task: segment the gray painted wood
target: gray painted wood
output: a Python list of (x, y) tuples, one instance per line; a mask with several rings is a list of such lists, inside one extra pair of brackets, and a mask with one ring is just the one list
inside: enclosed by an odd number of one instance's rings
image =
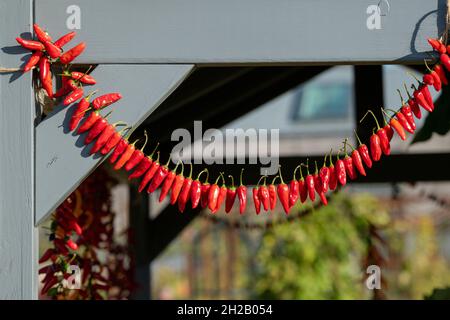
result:
[[(38, 245), (37, 230), (34, 226), (34, 213), (33, 209), (34, 195), (34, 127), (33, 123), (35, 115), (31, 76), (30, 74), (10, 73), (12, 74), (0, 74), (0, 134), (1, 138), (0, 159), (0, 299), (37, 299), (37, 265)], [(0, 67), (16, 67), (21, 65), (25, 51), (17, 49), (15, 38), (20, 33), (30, 32), (32, 6), (30, 0), (0, 0)]]
[[(58, 35), (67, 30), (65, 22), (73, 16), (66, 13), (67, 8), (72, 5), (78, 6), (81, 13), (77, 41), (82, 40), (88, 42), (88, 48), (79, 61), (89, 63), (193, 63), (197, 64), (284, 63), (310, 64), (337, 63), (402, 63), (421, 62), (425, 56), (423, 52), (429, 50), (425, 37), (435, 37), (444, 28), (444, 15), (446, 11), (446, 0), (389, 0), (390, 9), (387, 13), (386, 0), (302, 0), (245, 0), (138, 0), (132, 1), (110, 0), (38, 0), (36, 4), (36, 21)], [(369, 30), (367, 26), (367, 7), (381, 3), (381, 29)]]
[[(84, 179), (91, 172), (105, 159), (97, 155), (89, 156), (90, 146), (86, 147), (83, 146), (84, 135), (78, 136), (67, 132), (67, 126), (71, 111), (58, 106), (51, 115), (38, 125), (36, 132), (36, 220), (38, 224), (67, 197)], [(136, 127), (150, 115), (159, 105), (183, 80), (193, 69), (193, 65), (100, 65), (91, 73), (98, 80), (98, 85), (89, 87), (89, 90), (99, 89), (98, 95), (109, 92), (120, 92), (123, 96), (122, 100), (102, 111), (103, 116), (113, 108), (114, 112), (108, 118), (111, 123), (121, 120)], [(153, 141), (157, 139), (150, 130), (149, 136)]]

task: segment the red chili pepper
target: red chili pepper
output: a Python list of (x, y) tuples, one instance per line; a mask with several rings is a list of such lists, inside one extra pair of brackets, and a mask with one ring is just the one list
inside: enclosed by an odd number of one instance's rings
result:
[(326, 164), (327, 154), (324, 159), (324, 162), (322, 167), (319, 172), (319, 175), (321, 183), (321, 190), (325, 193), (327, 192), (329, 188), (330, 176), (330, 171)]
[(152, 193), (163, 183), (169, 172), (169, 171), (168, 167), (171, 160), (169, 156), (167, 163), (164, 165), (159, 167), (154, 176), (147, 189), (147, 193)]
[(115, 132), (113, 136), (112, 136), (101, 150), (100, 152), (102, 155), (106, 155), (108, 153), (119, 144), (119, 142), (123, 140), (121, 133), (123, 130), (132, 128), (128, 127), (126, 128), (125, 128), (119, 132)]
[(64, 77), (62, 77), (61, 82), (61, 88), (54, 93), (53, 97), (56, 98), (62, 97), (66, 95), (72, 91), (68, 84), (68, 79)]
[(404, 129), (410, 133), (414, 133), (414, 131), (410, 124), (402, 112), (397, 112), (395, 115), (398, 121), (402, 126)]
[(240, 214), (243, 214), (245, 212), (247, 201), (247, 189), (245, 185), (243, 184), (243, 180), (242, 178), (244, 169), (242, 167), (240, 177), (240, 185), (237, 189), (237, 194), (239, 201), (239, 210)]
[[(38, 262), (40, 264), (47, 261), (48, 260), (56, 253), (54, 249), (50, 248), (48, 249), (47, 249), (41, 257)], [(38, 273), (42, 273), (44, 272), (40, 272)]]
[(73, 250), (77, 250), (78, 249), (78, 245), (74, 242), (73, 241), (72, 239), (68, 239), (66, 242), (66, 244), (69, 248)]
[(443, 53), (440, 56), (440, 60), (442, 64), (447, 70), (448, 71), (450, 71), (450, 58), (447, 54)]
[(213, 213), (215, 213), (219, 210), (220, 210), (222, 203), (225, 201), (227, 193), (227, 188), (225, 184), (225, 180), (223, 177), (222, 182), (223, 183), (219, 190), (219, 194), (217, 200), (217, 204), (215, 210), (211, 212)]
[(49, 61), (47, 57), (42, 57), (39, 62), (40, 75), (40, 79), (42, 86), (47, 93), (47, 94), (51, 99), (53, 96), (53, 89), (52, 78)]
[(364, 144), (361, 141), (355, 129), (355, 135), (359, 144), (359, 145), (357, 149), (365, 165), (369, 168), (373, 167), (372, 166), (372, 161), (370, 157), (368, 147)]
[(192, 182), (190, 193), (192, 209), (194, 209), (199, 205), (201, 198), (202, 195), (201, 188), (202, 183), (200, 181), (200, 176), (204, 173), (206, 172), (209, 177), (209, 173), (207, 169), (204, 169), (198, 174), (197, 179)]
[(183, 162), (181, 162), (182, 168), (181, 173), (176, 176), (172, 185), (172, 189), (170, 201), (170, 204), (173, 205), (177, 202), (178, 198), (185, 180), (184, 175), (184, 166)]
[(17, 37), (16, 40), (23, 48), (33, 51), (40, 51), (44, 50), (44, 46), (43, 43), (39, 42), (40, 41), (27, 40)]
[(309, 173), (309, 160), (307, 160), (306, 168), (307, 168), (306, 184), (307, 189), (308, 191), (309, 197), (313, 202), (315, 199), (315, 190), (314, 179), (313, 175)]
[(189, 200), (190, 191), (192, 184), (192, 175), (193, 167), (191, 163), (190, 166), (190, 175), (184, 180), (183, 185), (178, 198), (178, 207), (179, 211), (183, 213), (188, 200)]
[(266, 180), (267, 176), (264, 176), (264, 183), (259, 188), (259, 197), (263, 206), (265, 211), (268, 211), (270, 206), (269, 192), (268, 189), (266, 185)]
[[(300, 179), (298, 180), (299, 188), (300, 201), (303, 203), (306, 201), (308, 194), (308, 192), (304, 177), (303, 178), (302, 167), (300, 167)], [(304, 166), (304, 164), (301, 164), (301, 166)]]
[(322, 193), (319, 193), (319, 197), (322, 203), (322, 204), (326, 206), (328, 203), (328, 201), (324, 192), (320, 192)]
[(432, 112), (433, 110), (429, 104), (428, 103), (425, 97), (423, 92), (421, 90), (415, 89), (414, 85), (413, 87), (415, 90), (414, 89), (413, 95), (416, 103), (423, 108), (429, 112)]
[(85, 73), (73, 71), (73, 72), (67, 74), (66, 76), (70, 76), (72, 78), (70, 79), (76, 80), (82, 83), (92, 85), (96, 84), (96, 81), (92, 76)]
[(157, 149), (159, 145), (159, 143), (158, 142), (151, 154), (143, 159), (136, 168), (133, 172), (128, 178), (130, 180), (140, 177), (150, 168), (153, 162), (153, 156)]
[(87, 45), (83, 42), (81, 42), (81, 43), (71, 49), (67, 51), (59, 57), (60, 62), (63, 64), (68, 64), (70, 63), (83, 52), (86, 46)]
[(145, 140), (140, 150), (136, 149), (133, 153), (129, 160), (126, 163), (124, 167), (126, 171), (129, 171), (134, 168), (142, 161), (145, 156), (143, 152), (144, 149), (148, 141), (148, 136), (146, 131), (144, 131)]
[(115, 132), (116, 126), (120, 124), (125, 124), (122, 122), (118, 122), (113, 124), (109, 124), (101, 133), (98, 137), (94, 144), (89, 153), (91, 155), (99, 151), (108, 141), (114, 134)]
[(434, 110), (434, 104), (433, 99), (427, 85), (422, 84), (419, 88), (419, 89), (423, 94), (428, 104), (432, 111)]
[(225, 212), (228, 213), (230, 212), (234, 204), (236, 197), (237, 193), (236, 188), (234, 184), (234, 177), (230, 175), (229, 176), (232, 181), (231, 187), (228, 188), (227, 191), (226, 197)]
[(98, 109), (103, 108), (112, 104), (113, 103), (114, 103), (122, 98), (122, 95), (119, 93), (109, 93), (96, 98), (96, 99), (93, 100), (92, 105), (93, 109)]
[[(409, 105), (414, 115), (417, 119), (421, 119), (422, 116), (421, 111), (419, 106), (410, 94), (406, 86), (406, 84), (404, 84), (404, 87), (406, 92), (408, 96), (408, 100), (407, 104)], [(437, 74), (436, 72), (435, 74)], [(393, 131), (392, 132), (393, 134)]]
[(433, 85), (434, 83), (434, 77), (430, 74), (427, 74), (423, 75), (423, 82), (427, 85)]
[(289, 188), (287, 184), (285, 184), (283, 178), (282, 179), (281, 167), (279, 167), (279, 175), (281, 182), (278, 186), (277, 189), (277, 193), (284, 210), (286, 214), (288, 214), (290, 209), (289, 202)]
[(128, 144), (125, 150), (120, 156), (120, 157), (115, 164), (113, 168), (115, 169), (113, 170), (118, 170), (122, 168), (125, 164), (131, 157), (135, 150), (135, 144), (140, 140), (138, 139), (131, 144)]
[(415, 123), (413, 114), (410, 106), (408, 105), (403, 105), (400, 111), (406, 119), (410, 126), (413, 131), (416, 129), (416, 125)]
[(276, 206), (277, 200), (277, 190), (275, 185), (275, 181), (278, 177), (277, 175), (272, 181), (272, 182), (268, 187), (269, 196), (269, 200), (270, 210), (274, 210)]
[(301, 168), (301, 165), (300, 165), (296, 167), (293, 174), (293, 178), (290, 183), (289, 188), (289, 206), (292, 207), (293, 207), (299, 198), (300, 196), (299, 191), (300, 193), (299, 187), (299, 183), (296, 179), (296, 173), (299, 168)]
[(176, 171), (180, 162), (178, 162), (175, 168), (168, 173), (162, 185), (159, 200), (159, 202), (162, 202), (164, 200), (171, 189), (175, 179), (176, 175)]
[(124, 153), (127, 148), (128, 144), (128, 139), (121, 138), (119, 142), (111, 155), (109, 159), (110, 163), (113, 163), (117, 161), (119, 157), (120, 156)]
[(343, 161), (347, 175), (349, 176), (351, 180), (355, 180), (357, 176), (353, 162), (353, 158), (349, 156), (348, 157), (347, 150), (348, 139), (346, 138), (344, 141), (344, 152), (345, 156)]
[(147, 171), (142, 179), (138, 189), (139, 192), (142, 192), (149, 183), (152, 180), (155, 175), (156, 171), (158, 171), (160, 166), (159, 159), (159, 152), (157, 152), (157, 159), (154, 161), (153, 162), (151, 166)]
[(381, 143), (380, 140), (379, 136), (377, 134), (373, 133), (370, 138), (370, 149), (371, 157), (373, 161), (378, 161), (381, 159), (382, 151), (380, 143)]
[(442, 54), (446, 53), (447, 50), (445, 46), (442, 42), (437, 39), (427, 38), (429, 39), (427, 39), (429, 43), (432, 47), (432, 48)]
[(217, 178), (214, 184), (210, 187), (208, 199), (208, 207), (212, 213), (213, 212), (214, 212), (217, 206), (217, 202), (220, 191), (220, 188), (217, 183), (218, 183), (218, 181), (222, 176), (222, 172)]
[(54, 285), (58, 283), (58, 279), (53, 275), (48, 282), (46, 282), (41, 290), (41, 294), (43, 295), (47, 293)]
[(23, 68), (23, 72), (27, 72), (34, 68), (38, 63), (43, 55), (44, 54), (40, 51), (37, 51), (32, 54), (27, 62)]
[[(331, 165), (329, 168), (330, 172), (330, 177), (329, 188), (332, 192), (333, 191), (337, 188), (337, 179), (334, 165)], [(331, 154), (330, 156), (330, 161), (331, 159)]]
[(99, 117), (99, 118), (89, 130), (89, 131), (86, 136), (84, 142), (86, 145), (91, 143), (97, 136), (99, 136), (108, 125), (107, 116), (103, 117)]
[(355, 167), (362, 176), (366, 176), (366, 172), (363, 165), (362, 157), (358, 150), (352, 147), (353, 151), (352, 152), (352, 159), (354, 167)]
[(443, 70), (442, 65), (438, 64), (436, 65), (435, 65), (433, 70), (436, 72), (439, 77), (441, 81), (444, 85), (448, 85), (448, 80), (445, 73), (444, 68)]
[(430, 69), (425, 59), (425, 64), (430, 73), (423, 76), (423, 82), (428, 85), (433, 85), (434, 89), (438, 92), (442, 89), (442, 82), (440, 77), (436, 71)]
[(62, 36), (57, 40), (54, 43), (54, 45), (60, 48), (61, 48), (69, 42), (75, 37), (76, 33), (77, 32), (72, 31)]
[(401, 124), (395, 119), (393, 118), (391, 118), (390, 122), (390, 126), (396, 131), (402, 140), (406, 140), (406, 135)]
[(84, 91), (82, 87), (81, 87), (74, 90), (64, 99), (63, 104), (64, 105), (66, 106), (71, 104), (77, 101), (83, 97), (84, 93)]
[(341, 185), (345, 185), (346, 183), (346, 171), (344, 161), (339, 158), (340, 152), (337, 155), (337, 159), (335, 169), (337, 180)]
[(34, 31), (40, 42), (48, 41), (52, 41), (52, 39), (50, 35), (41, 29), (39, 25), (38, 24), (34, 24), (33, 27)]
[(319, 174), (318, 168), (317, 161), (315, 161), (315, 173), (313, 174), (314, 184), (315, 191), (319, 194), (322, 192), (322, 183)]
[(46, 42), (43, 42), (46, 51), (49, 56), (53, 59), (54, 59), (58, 58), (61, 54), (61, 49), (49, 41), (44, 41)]
[(69, 122), (69, 130), (72, 131), (76, 128), (88, 109), (90, 104), (89, 100), (92, 95), (96, 93), (94, 91), (84, 98), (80, 100), (80, 101), (75, 107), (74, 105), (74, 110), (72, 114), (71, 118)]
[(259, 186), (258, 188), (257, 186), (252, 189), (253, 200), (255, 208), (256, 214), (258, 215), (260, 214), (261, 206), (261, 202), (259, 198)]
[(394, 130), (393, 129), (390, 125), (391, 124), (386, 123), (384, 127), (383, 128), (386, 133), (386, 134), (390, 143), (391, 139), (392, 140), (394, 134)]
[(209, 192), (211, 185), (210, 185), (207, 180), (205, 183), (201, 185), (201, 206), (203, 209), (207, 207), (208, 207), (209, 196)]

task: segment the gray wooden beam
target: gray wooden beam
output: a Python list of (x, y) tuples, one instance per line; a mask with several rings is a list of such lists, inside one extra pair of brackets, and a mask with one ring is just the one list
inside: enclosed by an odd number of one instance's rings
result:
[[(36, 128), (36, 222), (40, 222), (70, 194), (84, 179), (91, 172), (105, 159), (97, 155), (89, 156), (89, 147), (84, 147), (83, 143), (84, 135), (78, 136), (67, 132), (71, 111), (59, 106)], [(91, 89), (99, 89), (103, 93), (118, 91), (122, 93), (123, 99), (103, 112), (103, 115), (113, 108), (114, 112), (109, 117), (110, 122), (124, 121), (133, 126), (137, 126), (149, 116), (170, 93), (174, 90), (193, 69), (193, 65), (100, 65), (92, 73), (99, 83)], [(149, 137), (155, 142), (156, 137)]]
[[(430, 47), (426, 43), (426, 37), (435, 37), (443, 31), (446, 11), (446, 0), (389, 0), (389, 10), (385, 0), (343, 0), (339, 1), (325, 0), (303, 1), (243, 0), (137, 0), (130, 2), (115, 0), (41, 0), (36, 2), (36, 20), (57, 36), (66, 31), (67, 22), (73, 22), (77, 17), (77, 7), (80, 13), (80, 26), (77, 39), (88, 42), (88, 50), (78, 61), (89, 63), (180, 63), (207, 64), (292, 64), (385, 63), (421, 63)], [(380, 12), (380, 23), (371, 24), (373, 16)], [(373, 5), (380, 3), (380, 10), (373, 11)], [(370, 25), (381, 29), (369, 29), (368, 20)]]
[[(34, 225), (34, 213), (33, 209), (34, 199), (34, 124), (35, 110), (33, 96), (31, 73), (25, 74), (18, 73), (0, 74), (0, 131), (1, 141), (0, 156), (0, 299), (36, 299), (38, 276), (37, 272), (38, 250), (38, 232)], [(15, 37), (22, 33), (30, 33), (32, 17), (32, 0), (1, 0), (0, 5), (0, 42), (2, 46), (0, 53), (0, 67), (14, 68), (22, 64), (21, 59), (26, 51), (16, 48)]]

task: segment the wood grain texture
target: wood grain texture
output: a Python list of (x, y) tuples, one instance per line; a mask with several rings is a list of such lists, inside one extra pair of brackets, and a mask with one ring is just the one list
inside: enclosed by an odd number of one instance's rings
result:
[[(40, 222), (70, 194), (104, 159), (97, 155), (89, 156), (90, 146), (85, 147), (83, 143), (85, 135), (78, 136), (68, 132), (68, 122), (72, 113), (72, 107), (64, 108), (60, 105), (42, 122), (38, 126), (36, 130), (36, 222)], [(108, 119), (112, 123), (119, 121), (123, 121), (136, 127), (150, 115), (159, 105), (183, 80), (193, 69), (193, 65), (100, 65), (92, 73), (99, 84), (88, 89), (99, 89), (98, 95), (110, 92), (120, 92), (123, 96), (122, 100), (101, 112), (104, 116), (109, 110), (114, 110)], [(153, 143), (156, 139), (150, 130), (149, 135)]]
[[(89, 47), (79, 61), (89, 63), (183, 63), (206, 64), (325, 64), (348, 63), (415, 63), (422, 62), (429, 48), (425, 37), (434, 37), (443, 32), (447, 0), (389, 0), (390, 8), (388, 12), (384, 1), (372, 0), (281, 0), (277, 1), (269, 0), (136, 0), (132, 1), (110, 0), (38, 0), (36, 4), (36, 21), (58, 35), (66, 32), (67, 8), (71, 5), (78, 5), (81, 13), (81, 28), (78, 32), (77, 41), (86, 41)], [(367, 7), (381, 3), (381, 29), (369, 30), (367, 26)]]
[[(37, 260), (38, 251), (37, 230), (34, 226), (34, 213), (33, 209), (34, 197), (34, 122), (35, 110), (32, 89), (31, 74), (9, 73), (11, 74), (0, 74), (0, 134), (1, 138), (0, 159), (0, 299), (37, 299)], [(0, 0), (0, 41), (1, 45), (0, 56), (0, 67), (16, 67), (22, 64), (21, 58), (25, 57), (24, 51), (16, 46), (15, 38), (19, 33), (30, 33), (32, 5), (30, 0)]]

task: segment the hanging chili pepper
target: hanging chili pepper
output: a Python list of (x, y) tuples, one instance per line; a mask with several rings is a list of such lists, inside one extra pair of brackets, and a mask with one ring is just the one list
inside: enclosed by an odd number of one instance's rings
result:
[(390, 109), (385, 109), (393, 112), (397, 120), (401, 125), (404, 129), (410, 133), (414, 133), (414, 131), (406, 118), (403, 113)]
[(122, 98), (122, 95), (119, 93), (109, 93), (104, 95), (100, 96), (93, 100), (92, 105), (93, 109), (100, 109), (110, 105), (116, 102)]
[(212, 213), (216, 208), (217, 206), (217, 200), (220, 192), (220, 188), (218, 185), (218, 180), (222, 177), (222, 173), (220, 173), (215, 182), (213, 185), (212, 184), (209, 191), (208, 202), (208, 207)]
[(372, 161), (369, 154), (369, 151), (366, 145), (362, 143), (355, 129), (354, 131), (355, 135), (359, 144), (358, 148), (357, 149), (364, 163), (368, 168), (372, 168)]
[(69, 130), (72, 131), (76, 128), (88, 109), (90, 104), (89, 100), (90, 100), (91, 96), (95, 94), (96, 92), (97, 91), (92, 91), (89, 95), (82, 99), (80, 101), (74, 108), (71, 118), (69, 122)]
[(302, 163), (299, 171), (300, 173), (300, 178), (298, 181), (299, 187), (299, 191), (300, 199), (301, 203), (304, 203), (306, 201), (308, 194), (308, 192), (304, 177), (303, 176), (302, 170), (302, 166), (306, 166)]
[(345, 153), (344, 160), (344, 164), (347, 175), (349, 176), (351, 180), (355, 180), (357, 176), (356, 173), (352, 157), (348, 156), (347, 151), (348, 138), (347, 137), (344, 141), (344, 155)]
[(337, 182), (336, 171), (334, 165), (332, 161), (332, 151), (330, 152), (329, 161), (330, 162), (329, 169), (330, 175), (329, 188), (332, 192), (333, 191), (337, 188)]
[(108, 123), (107, 118), (109, 114), (108, 114), (104, 117), (99, 117), (99, 118), (89, 130), (85, 138), (84, 143), (85, 144), (87, 145), (91, 143), (96, 137), (102, 133), (104, 129), (108, 126)]
[(353, 165), (358, 171), (362, 176), (366, 176), (366, 172), (364, 168), (363, 163), (362, 157), (359, 151), (353, 147), (350, 143), (347, 142), (347, 143), (352, 149), (353, 150), (351, 156), (353, 164)]
[(306, 181), (305, 179), (307, 189), (308, 191), (309, 197), (313, 202), (315, 199), (315, 190), (314, 179), (313, 175), (309, 173), (309, 158), (306, 165), (307, 171)]
[(427, 68), (430, 73), (423, 76), (423, 82), (428, 85), (433, 85), (434, 89), (439, 92), (442, 88), (442, 82), (438, 74), (434, 70), (430, 69), (426, 60), (424, 60), (426, 68)]
[[(413, 97), (412, 98), (407, 88), (405, 83), (404, 82), (404, 87), (406, 92), (408, 96), (408, 100), (407, 104), (411, 107), (411, 109), (414, 115), (417, 119), (421, 119), (422, 116), (420, 107), (419, 106)], [(393, 131), (392, 132), (393, 134)]]
[(177, 202), (178, 198), (185, 180), (184, 175), (184, 165), (182, 161), (181, 160), (181, 164), (182, 168), (180, 174), (179, 174), (176, 176), (172, 185), (172, 189), (170, 201), (170, 204), (173, 205)]
[(92, 111), (89, 115), (78, 129), (76, 133), (78, 135), (83, 133), (89, 130), (94, 124), (101, 116), (99, 112), (97, 111), (93, 112)]
[(56, 59), (57, 58), (61, 55), (61, 49), (49, 41), (44, 41), (43, 44), (47, 53), (52, 59)]
[(160, 194), (159, 198), (159, 202), (162, 202), (166, 197), (169, 192), (172, 188), (173, 183), (174, 183), (178, 166), (181, 161), (178, 161), (177, 165), (176, 166), (173, 170), (169, 171), (162, 185)]
[(447, 51), (445, 45), (440, 41), (436, 39), (428, 38), (428, 42), (432, 47), (435, 50), (442, 54), (446, 53)]
[(68, 79), (64, 77), (62, 77), (61, 82), (61, 88), (54, 93), (53, 97), (56, 98), (62, 97), (66, 95), (72, 91), (68, 84)]
[(40, 79), (42, 86), (47, 93), (47, 94), (51, 99), (53, 96), (53, 91), (52, 76), (50, 68), (50, 64), (48, 58), (46, 57), (42, 57), (39, 62), (40, 75)]
[(71, 62), (83, 52), (86, 47), (86, 43), (82, 42), (81, 43), (71, 49), (67, 51), (59, 57), (60, 62), (63, 64), (68, 64)]
[(44, 46), (42, 42), (31, 40), (26, 40), (19, 37), (17, 37), (16, 40), (23, 48), (33, 51), (40, 51), (44, 50)]
[(239, 210), (240, 214), (243, 214), (245, 212), (247, 201), (247, 189), (245, 185), (243, 183), (243, 177), (242, 179), (244, 169), (242, 167), (240, 177), (240, 184), (238, 188), (237, 189), (237, 194), (239, 201)]
[(69, 105), (77, 101), (83, 97), (84, 93), (84, 91), (82, 87), (81, 87), (74, 90), (64, 99), (63, 104), (65, 106)]
[(429, 112), (432, 112), (433, 110), (429, 104), (428, 104), (427, 100), (424, 95), (424, 94), (421, 90), (417, 89), (416, 89), (414, 85), (410, 86), (414, 89), (413, 95), (416, 103), (423, 108)]
[(429, 90), (427, 86), (423, 84), (419, 87), (419, 90), (423, 93), (424, 97), (432, 111), (434, 110), (434, 104), (433, 99)]
[(229, 175), (229, 179), (230, 178), (232, 182), (230, 187), (227, 189), (226, 200), (225, 208), (225, 212), (228, 213), (230, 212), (234, 204), (236, 197), (236, 188), (234, 184), (234, 177), (231, 175)]
[(120, 141), (123, 140), (122, 136), (121, 134), (123, 130), (128, 130), (128, 133), (130, 133), (132, 128), (130, 127), (128, 127), (123, 129), (119, 132), (115, 132), (113, 136), (109, 139), (105, 145), (101, 150), (100, 152), (102, 155), (106, 155), (108, 153), (119, 144)]
[(41, 29), (39, 25), (38, 24), (34, 24), (33, 27), (34, 31), (40, 42), (51, 41), (52, 41), (52, 39), (50, 35)]
[(339, 151), (337, 155), (337, 159), (335, 169), (337, 180), (343, 187), (346, 183), (346, 171), (344, 162), (339, 157), (341, 151)]
[(116, 129), (116, 126), (121, 125), (127, 125), (123, 122), (117, 122), (113, 124), (109, 124), (101, 133), (93, 146), (89, 151), (90, 155), (91, 155), (99, 151), (107, 142), (114, 134)]
[(440, 55), (440, 60), (442, 64), (447, 70), (448, 71), (450, 71), (450, 57), (446, 54), (444, 53)]
[(72, 31), (62, 36), (57, 40), (54, 43), (54, 45), (60, 48), (61, 48), (69, 42), (75, 37), (76, 33), (77, 32)]
[(67, 76), (69, 76), (72, 78), (70, 79), (76, 80), (82, 83), (92, 85), (96, 84), (96, 81), (92, 76), (85, 73), (73, 71), (73, 72), (67, 74)]
[(259, 197), (265, 211), (268, 211), (270, 206), (269, 193), (268, 189), (266, 185), (266, 180), (267, 176), (264, 176), (263, 184), (259, 186)]
[(140, 183), (138, 190), (141, 193), (153, 178), (155, 175), (155, 174), (159, 169), (160, 165), (159, 161), (159, 157), (160, 155), (158, 150), (157, 154), (157, 158), (152, 164), (145, 174), (143, 178)]
[(368, 114), (371, 114), (376, 124), (377, 130), (376, 134), (375, 131), (370, 138), (370, 149), (371, 157), (373, 161), (379, 161), (381, 157), (382, 153), (389, 155), (390, 153), (390, 145), (389, 138), (384, 128), (381, 128), (377, 119), (372, 110), (368, 110), (364, 117), (359, 121), (362, 122)]
[(200, 181), (200, 177), (205, 171), (208, 176), (209, 174), (209, 173), (207, 169), (203, 169), (198, 175), (196, 179), (192, 182), (190, 193), (192, 209), (194, 209), (199, 205), (201, 198), (202, 195), (201, 188), (202, 183)]
[(328, 201), (324, 192), (320, 192), (322, 193), (319, 193), (319, 197), (322, 203), (322, 204), (326, 206), (328, 203)]
[(402, 105), (400, 111), (408, 123), (413, 133), (416, 128), (416, 123), (415, 125), (414, 117), (412, 113), (411, 107), (409, 105), (405, 104), (403, 98), (399, 89), (397, 89), (398, 93), (399, 93)]
[(275, 182), (278, 177), (279, 179), (279, 176), (276, 176), (272, 181), (272, 183), (268, 186), (269, 198), (270, 210), (274, 210), (276, 206), (277, 200), (277, 189), (275, 185)]
[(321, 188), (322, 192), (326, 193), (327, 192), (329, 188), (330, 176), (330, 171), (326, 164), (327, 155), (325, 155), (323, 165), (319, 172), (319, 176), (321, 183)]
[(289, 206), (291, 207), (295, 205), (300, 196), (299, 193), (299, 183), (296, 179), (296, 173), (299, 168), (301, 168), (301, 165), (298, 165), (294, 170), (293, 174), (293, 178), (290, 183), (289, 188)]
[(277, 193), (284, 210), (286, 214), (288, 214), (290, 209), (289, 202), (289, 189), (288, 185), (284, 183), (282, 176), (281, 169), (281, 165), (279, 168), (279, 175), (281, 182), (278, 186), (277, 189)]
[(145, 173), (146, 173), (153, 163), (153, 156), (157, 149), (159, 145), (159, 143), (157, 143), (151, 154), (143, 159), (137, 166), (135, 170), (133, 172), (128, 178), (128, 180), (131, 180), (140, 177)]
[(133, 153), (129, 160), (127, 162), (124, 167), (126, 171), (129, 171), (134, 168), (142, 161), (145, 156), (145, 153), (144, 155), (143, 151), (148, 141), (148, 136), (146, 130), (144, 130), (144, 134), (145, 138), (144, 144), (142, 145), (141, 149), (136, 149)]
[(222, 185), (219, 190), (219, 194), (217, 200), (217, 204), (215, 210), (211, 212), (214, 213), (215, 213), (219, 210), (220, 210), (222, 204), (225, 200), (227, 193), (227, 189), (225, 180), (222, 172)]
[(261, 206), (261, 202), (259, 198), (259, 189), (258, 187), (254, 187), (252, 190), (253, 200), (255, 208), (256, 214), (258, 215), (260, 214)]
[(40, 51), (37, 51), (32, 54), (23, 68), (23, 72), (27, 72), (34, 68), (38, 63), (43, 55), (44, 54)]
[(134, 152), (135, 150), (135, 145), (139, 140), (140, 139), (136, 139), (132, 144), (128, 144), (128, 142), (126, 148), (124, 151), (120, 156), (120, 157), (115, 164), (113, 168), (115, 169), (113, 170), (117, 170), (121, 169), (130, 158)]
[(209, 173), (208, 171), (206, 181), (202, 184), (201, 185), (201, 206), (203, 209), (207, 207), (208, 207), (209, 195), (209, 191), (211, 186), (209, 183)]
[(445, 73), (444, 69), (443, 69), (441, 64), (436, 64), (433, 69), (437, 74), (439, 77), (441, 81), (444, 85), (448, 85), (448, 80)]
[(319, 194), (322, 192), (322, 183), (319, 174), (318, 168), (317, 161), (315, 161), (315, 171), (313, 175), (315, 191)]
[(168, 169), (171, 159), (169, 156), (167, 163), (164, 165), (159, 167), (159, 168), (156, 172), (148, 188), (147, 189), (147, 193), (153, 193), (163, 182), (167, 176), (169, 172), (169, 169)]
[(423, 78), (422, 81), (427, 85), (433, 85), (434, 83), (434, 77), (430, 74), (425, 74), (424, 76), (423, 74)]
[(178, 207), (179, 211), (183, 213), (188, 200), (189, 200), (190, 191), (192, 183), (192, 177), (193, 167), (191, 162), (190, 164), (190, 173), (188, 177), (184, 179), (183, 185), (178, 198)]

